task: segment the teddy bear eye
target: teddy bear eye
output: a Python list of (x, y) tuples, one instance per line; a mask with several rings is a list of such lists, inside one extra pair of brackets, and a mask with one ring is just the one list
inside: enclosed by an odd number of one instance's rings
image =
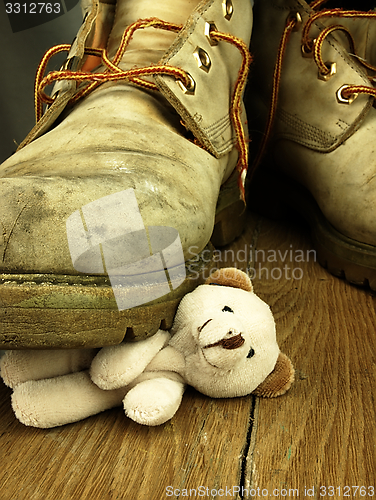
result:
[(229, 312), (234, 313), (234, 312), (230, 307), (226, 305), (222, 310), (222, 312)]
[(247, 358), (252, 358), (255, 354), (255, 352), (253, 348), (252, 347), (248, 353)]

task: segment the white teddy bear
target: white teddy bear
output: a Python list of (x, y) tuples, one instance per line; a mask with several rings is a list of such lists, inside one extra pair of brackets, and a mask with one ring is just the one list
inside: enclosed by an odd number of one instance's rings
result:
[(162, 424), (173, 417), (180, 405), (186, 385), (191, 385), (205, 395), (216, 398), (244, 396), (252, 393), (260, 396), (271, 397), (282, 395), (290, 388), (294, 378), (294, 370), (288, 357), (281, 353), (277, 344), (274, 319), (268, 305), (255, 295), (251, 281), (245, 273), (233, 268), (219, 269), (204, 283), (183, 298), (178, 308), (171, 333), (161, 330), (146, 340), (97, 349), (74, 349), (35, 351), (7, 351), (1, 362), (1, 375), (5, 383), (13, 389), (12, 404), (16, 417), (26, 425), (47, 428), (74, 422), (108, 409), (123, 404), (126, 415), (138, 423), (153, 426)]

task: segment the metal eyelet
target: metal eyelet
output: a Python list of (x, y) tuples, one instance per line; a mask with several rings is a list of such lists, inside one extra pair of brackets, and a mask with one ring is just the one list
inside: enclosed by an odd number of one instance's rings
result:
[(306, 47), (307, 46), (303, 45), (301, 47), (302, 56), (305, 58), (312, 58), (313, 56), (313, 48), (316, 42), (316, 39), (313, 39), (312, 42), (312, 48), (311, 50)]
[(231, 0), (223, 0), (222, 3), (222, 8), (225, 19), (230, 20), (233, 14), (234, 10), (233, 4)]
[(199, 68), (208, 73), (211, 67), (211, 61), (209, 55), (206, 51), (199, 47), (197, 47), (193, 54), (197, 62)]
[(327, 62), (329, 63), (325, 63), (325, 64), (329, 71), (329, 73), (325, 74), (324, 74), (319, 71), (318, 76), (319, 79), (323, 81), (328, 81), (331, 77), (335, 75), (337, 71), (336, 63), (332, 62)]
[(343, 96), (342, 92), (351, 86), (347, 84), (345, 84), (339, 88), (336, 94), (337, 99), (338, 103), (343, 104), (351, 105), (358, 96), (358, 94), (356, 93), (349, 95), (351, 96), (347, 98)]
[(299, 31), (303, 21), (302, 20), (301, 14), (298, 12), (292, 12), (294, 13), (290, 13), (287, 19), (286, 24), (287, 26), (291, 21), (295, 21), (295, 24), (292, 30), (293, 32)]
[(212, 32), (210, 31), (218, 31), (216, 26), (214, 22), (206, 22), (205, 24), (204, 33), (208, 41), (211, 46), (216, 46), (218, 45), (218, 41), (213, 39), (210, 33)]
[(187, 88), (181, 80), (176, 80), (183, 93), (187, 95), (193, 95), (195, 92), (196, 87), (196, 83), (195, 81), (189, 73), (186, 73), (189, 81), (190, 82), (188, 87)]

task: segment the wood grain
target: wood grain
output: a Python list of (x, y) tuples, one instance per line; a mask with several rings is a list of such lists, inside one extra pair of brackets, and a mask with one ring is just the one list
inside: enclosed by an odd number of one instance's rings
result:
[(211, 489), (239, 485), (243, 451), (246, 441), (252, 398), (240, 398), (236, 400), (212, 400), (191, 389), (187, 391), (182, 405), (174, 419), (162, 426), (151, 428), (138, 425), (127, 419), (121, 409), (115, 409), (74, 424), (50, 430), (42, 430), (25, 427), (14, 419), (9, 406), (9, 390), (2, 387), (2, 396), (0, 436), (0, 451), (3, 458), (0, 472), (1, 500), (20, 499), (40, 500), (51, 499), (102, 499), (106, 500), (178, 498), (177, 494), (167, 497), (167, 487), (171, 486), (173, 490), (196, 489), (200, 486)]
[[(121, 408), (108, 411), (75, 424), (49, 430), (27, 428), (14, 419), (10, 405), (10, 390), (2, 385), (0, 389), (0, 448), (2, 463), (0, 470), (1, 500), (92, 500), (184, 498), (202, 486), (206, 499), (240, 499), (248, 496), (228, 493), (233, 486), (246, 488), (257, 498), (267, 489), (270, 496), (277, 488), (281, 493), (273, 498), (305, 498), (344, 498), (345, 486), (371, 486), (376, 484), (376, 444), (374, 425), (376, 420), (374, 394), (376, 371), (375, 296), (331, 276), (315, 262), (311, 243), (306, 229), (300, 225), (277, 223), (250, 214), (246, 232), (233, 244), (217, 252), (218, 266), (233, 265), (243, 270), (262, 265), (253, 280), (256, 293), (271, 306), (275, 316), (280, 347), (292, 360), (296, 369), (296, 381), (289, 393), (272, 401), (249, 397), (225, 400), (212, 400), (189, 388), (177, 414), (170, 422), (155, 428), (139, 426), (126, 418)], [(301, 279), (292, 279), (278, 272), (286, 266), (302, 270)], [(320, 486), (335, 486), (334, 495), (320, 496)], [(168, 485), (181, 492), (167, 497)], [(219, 495), (218, 490), (228, 487), (227, 496)], [(363, 498), (359, 492), (353, 498)]]
[[(304, 271), (302, 280), (287, 280), (257, 279), (254, 283), (256, 291), (270, 304), (275, 315), (280, 346), (292, 359), (296, 368), (296, 382), (288, 395), (274, 400), (259, 400), (256, 409), (257, 428), (254, 432), (247, 462), (246, 488), (297, 489), (302, 497), (306, 488), (310, 488), (311, 498), (322, 498), (319, 493), (332, 493), (332, 498), (344, 497), (344, 486), (375, 486), (376, 452), (374, 426), (376, 415), (374, 401), (376, 346), (375, 323), (375, 297), (367, 291), (354, 287), (331, 276), (313, 260), (293, 263)], [(259, 228), (257, 244), (259, 248), (290, 249), (307, 251), (311, 249), (309, 235), (300, 227), (295, 228), (264, 220)], [(265, 262), (265, 267), (279, 266), (275, 263)], [(320, 486), (333, 486), (336, 490), (326, 490)]]

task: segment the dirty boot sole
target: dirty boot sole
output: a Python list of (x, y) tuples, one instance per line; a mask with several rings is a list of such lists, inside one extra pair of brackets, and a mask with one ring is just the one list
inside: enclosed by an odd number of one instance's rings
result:
[[(376, 248), (372, 246), (352, 239), (338, 232), (325, 218), (313, 197), (304, 187), (280, 174), (260, 168), (249, 190), (249, 207), (254, 210), (274, 219), (286, 218), (292, 210), (300, 214), (310, 226), (311, 235), (317, 254), (317, 261), (333, 275), (342, 278), (355, 285), (369, 287), (376, 292)], [(268, 192), (268, 196), (262, 195)]]
[[(0, 345), (1, 349), (34, 348), (65, 348), (98, 347), (117, 344), (125, 340), (140, 340), (153, 334), (159, 329), (170, 329), (180, 300), (185, 294), (191, 291), (209, 276), (214, 264), (211, 258), (212, 250), (208, 246), (200, 256), (186, 263), (186, 279), (181, 285), (166, 296), (148, 303), (120, 312), (108, 277), (98, 276), (15, 275), (0, 275)], [(161, 285), (160, 276), (155, 276), (155, 293)]]

